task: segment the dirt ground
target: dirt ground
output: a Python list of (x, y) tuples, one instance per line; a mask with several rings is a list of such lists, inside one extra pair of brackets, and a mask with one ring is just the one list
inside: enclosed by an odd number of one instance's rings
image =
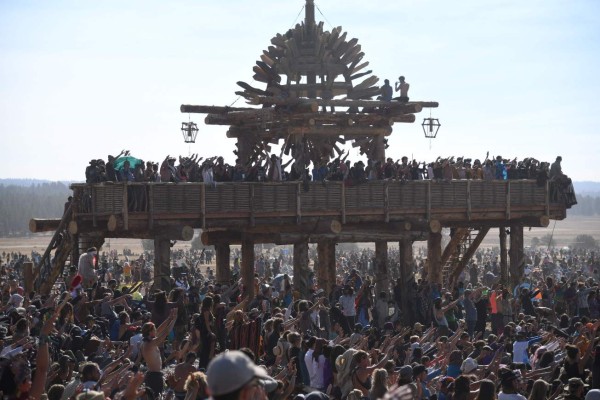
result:
[[(600, 216), (592, 217), (586, 217), (577, 216), (569, 217), (562, 221), (551, 221), (547, 228), (533, 228), (529, 229), (526, 227), (524, 233), (526, 246), (530, 245), (531, 240), (534, 236), (540, 238), (546, 235), (552, 235), (557, 247), (568, 246), (572, 244), (576, 236), (582, 234), (590, 235), (600, 242)], [(51, 238), (51, 234), (36, 234), (29, 237), (22, 237), (0, 238), (0, 253), (5, 252), (15, 252), (28, 253), (34, 250), (41, 253), (44, 252)], [(135, 239), (111, 239), (106, 241), (102, 249), (104, 252), (115, 248), (120, 254), (125, 247), (131, 249), (134, 253), (138, 254), (142, 252), (142, 247), (141, 240)], [(495, 229), (490, 231), (484, 240), (481, 246), (488, 247), (498, 247), (498, 230)], [(174, 248), (181, 249), (190, 249), (190, 242), (177, 242)]]

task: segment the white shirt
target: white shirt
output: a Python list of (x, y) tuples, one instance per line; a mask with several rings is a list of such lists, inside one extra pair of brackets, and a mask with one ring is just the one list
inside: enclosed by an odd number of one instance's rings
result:
[(357, 298), (353, 295), (343, 295), (339, 298), (339, 302), (344, 316), (356, 316), (355, 303), (355, 298)]
[(318, 360), (314, 360), (311, 352), (312, 369), (312, 373), (308, 376), (310, 376), (310, 387), (317, 389), (324, 389), (324, 368), (326, 359), (323, 354), (319, 356)]
[(314, 350), (315, 349), (309, 349), (305, 354), (304, 360), (307, 370), (309, 378), (310, 377), (311, 377), (311, 381), (312, 383), (313, 369), (312, 357)]

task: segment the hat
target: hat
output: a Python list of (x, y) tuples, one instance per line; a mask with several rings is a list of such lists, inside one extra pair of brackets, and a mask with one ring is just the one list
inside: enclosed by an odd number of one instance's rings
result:
[(394, 326), (392, 322), (386, 322), (384, 325), (384, 330), (393, 330), (394, 328)]
[(104, 400), (105, 396), (103, 392), (97, 391), (87, 390), (82, 393), (76, 396), (76, 400)]
[(88, 253), (93, 252), (97, 252), (97, 248), (95, 247), (92, 247), (88, 248), (86, 252)]
[(399, 376), (402, 380), (402, 378), (406, 379), (408, 378), (412, 378), (413, 374), (413, 370), (411, 366), (410, 365), (406, 365), (402, 367), (401, 367), (399, 372)]
[(477, 369), (478, 365), (477, 361), (470, 357), (467, 357), (463, 362), (461, 366), (461, 372), (465, 374), (468, 374), (472, 372)]
[(416, 322), (414, 325), (414, 329), (417, 330), (422, 330), (424, 326), (425, 325), (420, 324), (422, 323)]
[(313, 391), (304, 397), (305, 400), (329, 400), (330, 397), (326, 394), (320, 391)]
[(13, 293), (10, 297), (8, 301), (8, 304), (12, 305), (15, 307), (21, 307), (22, 303), (23, 303), (24, 297), (20, 295), (17, 293)]
[(567, 388), (569, 392), (573, 392), (577, 390), (579, 387), (583, 387), (585, 386), (584, 381), (580, 378), (575, 378), (570, 378), (568, 381), (568, 388)]
[(509, 382), (518, 378), (517, 374), (513, 371), (509, 369), (502, 369), (499, 374), (500, 376), (501, 384), (505, 384)]
[(600, 389), (593, 389), (589, 391), (588, 392), (586, 395), (585, 400), (600, 400)]
[(268, 392), (268, 386), (272, 386), (272, 383), (278, 384), (267, 373), (264, 369), (255, 365), (250, 358), (240, 351), (230, 351), (215, 357), (209, 364), (207, 370), (207, 383), (209, 391), (212, 396), (219, 396), (231, 393), (242, 388), (254, 378), (260, 378), (265, 384), (265, 388)]

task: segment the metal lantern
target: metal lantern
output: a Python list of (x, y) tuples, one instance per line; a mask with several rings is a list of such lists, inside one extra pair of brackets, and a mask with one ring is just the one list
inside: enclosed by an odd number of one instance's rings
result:
[(430, 138), (431, 139), (436, 137), (439, 129), (441, 125), (438, 119), (434, 118), (424, 118), (422, 125), (424, 133), (426, 138)]
[(182, 122), (182, 126), (181, 129), (185, 143), (195, 143), (196, 137), (198, 132), (198, 128), (196, 123), (189, 121), (191, 122)]

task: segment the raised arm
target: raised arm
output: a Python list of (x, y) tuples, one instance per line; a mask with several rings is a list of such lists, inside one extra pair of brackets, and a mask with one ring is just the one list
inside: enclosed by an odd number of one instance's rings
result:
[(162, 344), (172, 329), (176, 320), (177, 314), (177, 308), (172, 308), (168, 318), (158, 327), (157, 331), (157, 335), (154, 342), (158, 345)]

